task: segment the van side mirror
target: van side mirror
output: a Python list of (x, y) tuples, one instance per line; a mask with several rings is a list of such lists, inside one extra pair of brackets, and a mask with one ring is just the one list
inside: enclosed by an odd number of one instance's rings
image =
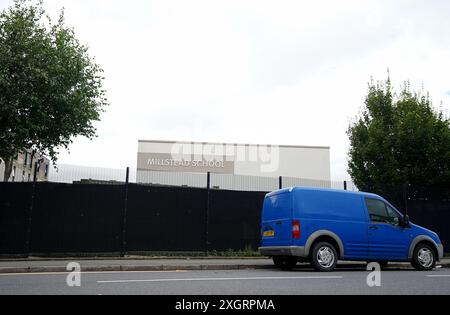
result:
[(405, 227), (410, 227), (410, 219), (408, 215), (404, 215), (403, 219), (402, 220), (402, 226)]

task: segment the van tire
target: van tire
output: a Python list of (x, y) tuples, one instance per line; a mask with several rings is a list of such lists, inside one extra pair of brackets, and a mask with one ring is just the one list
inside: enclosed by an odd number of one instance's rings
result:
[[(417, 270), (422, 271), (428, 271), (433, 270), (436, 265), (436, 256), (435, 252), (432, 247), (424, 243), (417, 245), (415, 249), (414, 248), (413, 257), (411, 263), (413, 267)], [(426, 261), (427, 258), (432, 260), (430, 261)], [(425, 259), (420, 257), (422, 256), (424, 255)]]
[(283, 270), (290, 270), (295, 267), (298, 261), (297, 258), (290, 256), (274, 256), (273, 259), (274, 264), (279, 268), (280, 268)]
[[(338, 254), (334, 246), (327, 242), (319, 242), (313, 246), (313, 249), (311, 253), (310, 259), (311, 263), (315, 270), (323, 272), (329, 272), (333, 271), (336, 267), (338, 259)], [(321, 262), (320, 258), (321, 254), (323, 259)]]

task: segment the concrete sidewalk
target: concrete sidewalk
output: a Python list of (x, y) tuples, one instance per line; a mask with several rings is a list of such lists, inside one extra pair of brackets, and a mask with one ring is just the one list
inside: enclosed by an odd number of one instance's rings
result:
[(61, 260), (5, 260), (0, 260), (0, 273), (24, 273), (31, 272), (35, 273), (44, 272), (67, 272), (66, 267), (70, 262), (76, 262), (80, 264), (82, 271), (87, 272), (118, 271), (161, 271), (184, 270), (227, 270), (250, 269), (273, 268), (273, 262), (266, 258), (239, 258), (233, 259), (223, 258), (197, 258), (175, 259), (170, 258), (144, 259), (92, 259), (86, 260), (78, 258), (73, 259)]
[[(73, 259), (57, 260), (44, 260), (40, 259), (20, 260), (0, 260), (0, 274), (23, 273), (50, 273), (67, 272), (66, 267), (70, 262), (76, 262), (80, 264), (83, 272), (109, 272), (132, 271), (162, 271), (185, 270), (230, 270), (253, 269), (274, 269), (275, 267), (271, 259), (263, 258), (197, 258), (175, 259), (164, 258), (152, 259), (89, 259), (85, 260), (78, 258)], [(363, 262), (344, 262), (338, 264), (339, 269), (355, 269), (365, 268), (366, 264)], [(390, 263), (388, 269), (413, 269), (409, 263)], [(445, 258), (438, 265), (444, 268), (450, 268), (450, 258)], [(297, 268), (302, 269), (310, 269), (311, 267), (307, 264), (299, 264)]]

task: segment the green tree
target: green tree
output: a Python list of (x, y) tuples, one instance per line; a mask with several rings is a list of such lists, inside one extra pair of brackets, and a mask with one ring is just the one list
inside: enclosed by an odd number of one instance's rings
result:
[(409, 83), (405, 83), (398, 96), (393, 90), (389, 77), (386, 81), (377, 83), (371, 82), (369, 88), (364, 107), (360, 116), (349, 126), (348, 135), (350, 140), (349, 161), (349, 172), (358, 189), (388, 194), (399, 192), (403, 184), (409, 183), (416, 193), (434, 189), (448, 189), (450, 185), (450, 120), (433, 108), (429, 95), (422, 92), (412, 92)]
[(56, 24), (45, 13), (42, 1), (22, 0), (15, 0), (13, 5), (0, 13), (0, 157), (5, 163), (5, 178), (9, 178), (12, 168), (12, 162), (19, 152), (25, 149), (30, 149), (48, 155), (55, 163), (58, 153), (58, 148), (67, 148), (75, 136), (84, 136), (90, 139), (95, 138), (96, 130), (92, 123), (98, 120), (107, 103), (102, 83), (102, 70), (88, 54), (88, 49), (79, 42), (73, 30), (65, 25), (63, 10)]

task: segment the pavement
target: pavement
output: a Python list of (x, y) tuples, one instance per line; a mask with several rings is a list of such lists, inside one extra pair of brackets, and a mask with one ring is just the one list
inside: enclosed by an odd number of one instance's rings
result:
[[(222, 270), (275, 269), (272, 260), (265, 258), (180, 258), (173, 259), (161, 257), (161, 258), (98, 259), (86, 259), (74, 258), (46, 260), (41, 258), (35, 258), (24, 260), (0, 260), (0, 274), (35, 273), (50, 273), (67, 272), (67, 265), (72, 262), (77, 262), (81, 267), (81, 272), (109, 272), (132, 271), (136, 272), (143, 271), (199, 271), (204, 270), (215, 271)], [(347, 262), (343, 261), (338, 264), (338, 269), (365, 269), (366, 265), (364, 262)], [(391, 270), (413, 270), (409, 263), (392, 263), (387, 267)], [(444, 258), (439, 265), (442, 268), (450, 268), (450, 258)], [(299, 268), (310, 268), (309, 264), (298, 264)]]
[[(312, 295), (335, 294), (376, 295), (385, 294), (410, 295), (423, 294), (446, 295), (450, 294), (450, 269), (441, 268), (428, 272), (421, 272), (409, 270), (392, 270), (382, 271), (379, 275), (377, 286), (369, 286), (368, 279), (372, 280), (371, 274), (363, 269), (344, 270), (340, 269), (330, 273), (323, 273), (315, 272), (308, 268), (301, 266), (291, 271), (283, 271), (275, 269), (216, 270), (190, 271), (102, 272), (80, 273), (78, 282), (67, 273), (46, 273), (0, 274), (0, 295), (132, 295), (175, 295), (184, 296), (183, 301), (193, 302), (202, 301), (202, 295), (215, 295), (224, 300), (234, 299), (228, 295), (239, 296), (262, 296), (257, 299), (269, 299), (277, 295), (298, 295), (307, 294)], [(211, 308), (217, 308), (222, 304), (218, 303), (211, 303)]]
[(267, 259), (253, 258), (223, 259), (185, 258), (174, 259), (170, 258), (146, 259), (90, 259), (86, 260), (78, 258), (58, 260), (43, 260), (39, 259), (27, 260), (0, 260), (0, 274), (5, 273), (68, 272), (66, 268), (69, 263), (74, 262), (79, 263), (83, 272), (120, 271), (159, 271), (182, 270), (221, 270), (254, 269), (273, 267), (272, 261)]

